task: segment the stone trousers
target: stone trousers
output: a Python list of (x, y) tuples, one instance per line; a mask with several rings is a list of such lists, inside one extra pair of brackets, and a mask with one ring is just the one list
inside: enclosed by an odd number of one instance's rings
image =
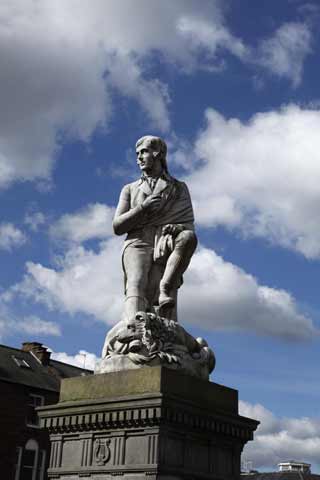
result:
[[(142, 297), (150, 304), (153, 300), (158, 290), (161, 279), (169, 275), (176, 284), (176, 288), (181, 281), (181, 277), (188, 265), (198, 242), (195, 233), (191, 230), (183, 230), (174, 238), (174, 248), (168, 259), (167, 264), (158, 265), (154, 261), (154, 243), (142, 241), (134, 242), (126, 247), (123, 256), (123, 265), (126, 277), (126, 286), (125, 291), (126, 297)], [(172, 260), (174, 255), (177, 259), (177, 268), (174, 267)], [(167, 268), (177, 270), (168, 272)], [(171, 267), (169, 265), (171, 258)]]

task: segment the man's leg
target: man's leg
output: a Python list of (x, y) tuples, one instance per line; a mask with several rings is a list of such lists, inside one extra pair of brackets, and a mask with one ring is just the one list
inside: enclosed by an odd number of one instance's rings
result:
[(145, 246), (139, 246), (129, 245), (125, 250), (123, 256), (123, 265), (125, 272), (126, 279), (125, 292), (125, 300), (124, 319), (127, 323), (134, 319), (137, 312), (141, 310), (145, 312), (148, 308), (148, 302), (146, 296), (148, 284), (149, 273), (152, 265), (153, 257), (153, 251), (151, 247)]
[(175, 244), (174, 249), (168, 258), (164, 273), (160, 283), (159, 306), (161, 307), (165, 306), (169, 307), (174, 305), (175, 302), (173, 296), (169, 294), (173, 288), (177, 288), (179, 280), (187, 268), (197, 245), (197, 238), (194, 232), (190, 230), (185, 230), (179, 233), (175, 239)]

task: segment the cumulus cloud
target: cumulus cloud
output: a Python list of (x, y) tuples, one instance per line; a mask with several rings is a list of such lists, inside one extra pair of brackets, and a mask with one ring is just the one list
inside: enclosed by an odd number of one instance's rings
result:
[(25, 317), (20, 321), (16, 325), (16, 330), (19, 330), (31, 335), (59, 336), (61, 335), (61, 331), (60, 327), (57, 323), (43, 320), (38, 317), (34, 315)]
[(19, 293), (34, 300), (45, 304), (51, 310), (57, 309), (72, 314), (79, 312), (91, 315), (109, 324), (113, 324), (119, 321), (121, 316), (123, 284), (120, 253), (122, 245), (122, 241), (116, 237), (101, 243), (99, 253), (95, 252), (82, 246), (74, 246), (69, 249), (64, 257), (59, 259), (59, 265), (55, 268), (50, 268), (29, 261), (26, 266), (27, 273), (23, 282), (12, 289), (10, 294), (7, 298), (11, 297), (15, 293)]
[(167, 85), (162, 82), (158, 79), (146, 79), (140, 65), (136, 61), (132, 55), (114, 54), (109, 57), (107, 64), (109, 69), (108, 78), (109, 83), (123, 94), (130, 98), (137, 100), (140, 105), (152, 118), (154, 125), (162, 131), (167, 131), (170, 126), (170, 122), (168, 108), (170, 101), (170, 97)]
[(94, 238), (102, 239), (108, 237), (112, 232), (112, 220), (114, 213), (114, 209), (103, 204), (97, 203), (87, 205), (86, 207), (72, 214), (65, 214), (55, 223), (50, 227), (50, 234), (57, 239), (61, 239), (78, 243)]
[(293, 458), (311, 463), (319, 463), (320, 435), (319, 436), (320, 427), (320, 419), (307, 417), (295, 418), (278, 417), (260, 404), (253, 405), (246, 402), (240, 401), (240, 414), (249, 417), (259, 420), (261, 424), (258, 428), (253, 442), (249, 442), (245, 447), (243, 452), (242, 459), (253, 462), (253, 468), (268, 468), (275, 471), (278, 463)]
[(15, 315), (13, 311), (9, 307), (5, 300), (1, 297), (0, 304), (0, 339), (22, 332), (34, 336), (61, 336), (61, 331), (60, 326), (55, 322), (44, 320), (35, 315), (31, 315), (22, 317)]
[(320, 141), (318, 133), (320, 126), (320, 110), (304, 108), (294, 105), (288, 105), (279, 110), (256, 114), (247, 122), (243, 122), (236, 118), (227, 119), (213, 109), (208, 109), (206, 113), (207, 124), (195, 143), (195, 153), (202, 162), (187, 178), (193, 198), (197, 221), (206, 227), (221, 225), (240, 231), (243, 236), (254, 236), (266, 238), (274, 244), (298, 251), (308, 258), (318, 258), (320, 254), (320, 229), (318, 219), (318, 207), (320, 200), (320, 192), (318, 181), (320, 174)]
[(310, 319), (300, 313), (294, 298), (286, 291), (271, 288), (263, 285), (259, 285), (256, 279), (231, 263), (225, 261), (212, 250), (201, 247), (194, 257), (186, 274), (186, 282), (181, 290), (180, 311), (181, 320), (199, 325), (210, 330), (245, 330), (252, 331), (258, 334), (274, 336), (289, 340), (305, 340), (310, 339), (318, 332)]
[(114, 109), (112, 98), (114, 91), (134, 100), (146, 114), (149, 122), (160, 131), (167, 131), (170, 126), (169, 102), (170, 98), (167, 86), (161, 79), (153, 76), (150, 66), (155, 56), (180, 71), (192, 72), (199, 68), (218, 70), (225, 64), (223, 56), (226, 52), (249, 64), (259, 57), (262, 65), (274, 73), (291, 78), (296, 85), (300, 81), (304, 56), (308, 52), (311, 35), (304, 24), (289, 24), (279, 28), (275, 35), (263, 42), (260, 55), (253, 55), (243, 41), (232, 33), (225, 22), (221, 1), (202, 0), (200, 9), (197, 1), (176, 0), (175, 2), (142, 0), (135, 2), (72, 0), (67, 2), (44, 0), (40, 2), (11, 0), (4, 0), (0, 6), (0, 53), (3, 67), (0, 73), (0, 99), (2, 107), (0, 114), (0, 188), (15, 180), (49, 179), (62, 142), (69, 140), (89, 141), (94, 131), (107, 126)]
[[(179, 305), (180, 322), (196, 325), (209, 330), (250, 330), (258, 334), (274, 336), (292, 340), (306, 340), (318, 333), (310, 319), (300, 313), (293, 297), (286, 291), (273, 289), (266, 286), (260, 286), (254, 278), (232, 264), (225, 261), (211, 250), (201, 247), (193, 258), (185, 279), (185, 283), (181, 291)], [(19, 294), (34, 301), (44, 303), (50, 309), (55, 309), (72, 314), (79, 312), (89, 314), (109, 324), (114, 324), (120, 320), (123, 306), (123, 283), (120, 254), (122, 241), (117, 238), (111, 238), (101, 243), (100, 249), (97, 253), (80, 246), (72, 246), (54, 269), (29, 261), (24, 281), (12, 288), (7, 298)]]
[(76, 28), (77, 19), (72, 20), (67, 10), (63, 11), (62, 4), (47, 2), (12, 2), (6, 1), (1, 3), (0, 10), (1, 25), (0, 32), (0, 51), (5, 67), (0, 70), (0, 96), (2, 107), (0, 118), (0, 185), (5, 185), (15, 179), (29, 180), (36, 178), (45, 178), (50, 174), (61, 133), (84, 140), (88, 139), (94, 128), (105, 121), (108, 97), (102, 76), (103, 68), (100, 51), (92, 44), (92, 40)]
[[(0, 98), (2, 107), (0, 115), (0, 186), (4, 186), (16, 179), (27, 180), (47, 178), (50, 174), (62, 140), (75, 138), (87, 142), (96, 128), (105, 126), (112, 113), (111, 93), (115, 88), (122, 94), (135, 99), (144, 110), (153, 124), (161, 131), (169, 128), (168, 97), (167, 87), (159, 80), (145, 73), (143, 60), (152, 50), (162, 52), (168, 61), (184, 64), (193, 57), (176, 26), (182, 12), (193, 16), (198, 10), (195, 2), (186, 3), (181, 0), (173, 3), (155, 2), (151, 7), (149, 1), (131, 2), (101, 1), (60, 1), (22, 2), (9, 0), (0, 3), (0, 53), (4, 67), (0, 73)], [(204, 2), (202, 16), (209, 14), (214, 24), (218, 9), (209, 2)]]
[(225, 65), (225, 60), (221, 55), (221, 49), (233, 55), (245, 63), (262, 67), (266, 71), (278, 77), (288, 79), (295, 88), (301, 83), (304, 63), (307, 56), (312, 53), (312, 28), (308, 22), (288, 22), (281, 25), (275, 32), (271, 32), (269, 36), (259, 41), (257, 46), (246, 45), (241, 39), (233, 35), (225, 25), (222, 17), (218, 22), (212, 22), (211, 19), (200, 18), (195, 15), (187, 17), (182, 15), (177, 24), (178, 31), (188, 40), (190, 50), (201, 53), (207, 62), (206, 69), (217, 70)]
[(94, 370), (96, 364), (99, 360), (95, 354), (88, 352), (84, 350), (79, 350), (78, 354), (72, 355), (68, 354), (65, 352), (52, 352), (51, 357), (53, 359), (61, 362), (70, 364), (81, 368), (85, 368), (90, 370)]
[(312, 52), (311, 45), (312, 36), (310, 28), (307, 24), (295, 22), (282, 24), (272, 36), (262, 41), (259, 47), (254, 61), (264, 67), (277, 76), (287, 78), (291, 81), (294, 87), (297, 87), (301, 82), (303, 70), (303, 66), (306, 56)]
[(45, 224), (46, 222), (46, 218), (44, 214), (42, 212), (38, 211), (30, 211), (26, 213), (24, 220), (24, 224), (28, 227), (34, 232), (38, 231), (39, 227)]
[(11, 223), (0, 223), (0, 249), (9, 251), (13, 249), (21, 246), (26, 243), (27, 239), (24, 233), (20, 229), (16, 227)]
[(198, 51), (205, 51), (209, 59), (211, 59), (211, 68), (219, 67), (219, 64), (212, 63), (213, 59), (217, 59), (219, 51), (222, 48), (240, 58), (244, 58), (249, 54), (248, 49), (244, 44), (241, 39), (236, 38), (225, 26), (222, 21), (214, 23), (209, 20), (195, 16), (191, 17), (186, 16), (182, 16), (177, 23), (177, 29), (187, 39), (191, 49)]

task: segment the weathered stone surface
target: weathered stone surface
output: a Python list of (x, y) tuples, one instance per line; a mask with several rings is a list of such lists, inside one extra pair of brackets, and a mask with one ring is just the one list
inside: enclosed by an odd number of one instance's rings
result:
[(245, 443), (253, 438), (253, 432), (259, 422), (238, 416), (238, 398), (236, 390), (188, 376), (162, 367), (143, 367), (138, 370), (126, 371), (65, 380), (62, 384), (60, 401), (56, 406), (41, 407), (40, 412), (42, 425), (49, 430), (52, 444), (49, 477), (64, 480), (84, 478), (108, 480), (119, 474), (125, 479), (145, 479), (147, 475), (154, 479), (179, 480), (188, 478), (196, 480), (214, 479), (235, 480), (240, 474), (240, 454)]
[(64, 380), (61, 387), (60, 401), (57, 405), (39, 408), (43, 428), (49, 429), (52, 448), (48, 475), (50, 479), (75, 480), (82, 478), (94, 480), (110, 480), (115, 476), (121, 476), (126, 480), (141, 480), (147, 477), (165, 480), (237, 480), (240, 474), (240, 455), (244, 444), (252, 438), (258, 422), (238, 415), (238, 391), (207, 381), (215, 365), (215, 356), (204, 339), (192, 337), (177, 321), (177, 292), (197, 244), (191, 199), (186, 185), (170, 176), (167, 168), (165, 143), (161, 138), (146, 136), (136, 143), (137, 160), (142, 176), (139, 180), (123, 187), (113, 223), (115, 233), (120, 235), (127, 233), (122, 258), (125, 289), (125, 304), (123, 317), (107, 334), (100, 364), (97, 370), (98, 375)]
[(196, 339), (191, 335), (178, 323), (151, 313), (140, 312), (135, 316), (135, 321), (129, 324), (125, 321), (119, 322), (108, 332), (103, 350), (102, 359), (96, 369), (95, 373), (104, 373), (139, 368), (143, 365), (164, 365), (168, 368), (181, 371), (181, 372), (207, 380), (215, 365), (215, 356), (205, 340), (201, 338)]
[(238, 413), (238, 391), (212, 382), (203, 381), (159, 366), (155, 367), (145, 366), (137, 370), (131, 371), (123, 371), (119, 372), (66, 379), (61, 383), (60, 400), (59, 405), (63, 406), (63, 402), (104, 399), (113, 399), (119, 397), (133, 396), (147, 394), (162, 394), (175, 395), (205, 408), (210, 408), (234, 414)]
[(124, 289), (125, 299), (122, 319), (107, 333), (100, 363), (95, 373), (105, 373), (138, 368), (146, 364), (155, 365), (159, 364), (207, 380), (215, 365), (215, 356), (204, 339), (194, 339), (177, 321), (177, 302), (178, 290), (183, 282), (183, 275), (187, 268), (197, 245), (197, 238), (195, 233), (193, 208), (188, 188), (185, 183), (174, 178), (169, 174), (166, 157), (167, 151), (166, 143), (161, 138), (148, 135), (139, 139), (136, 144), (137, 161), (141, 175), (138, 180), (123, 187), (113, 221), (114, 233), (118, 235), (127, 234), (122, 253), (122, 264), (124, 275)]
[[(130, 323), (139, 311), (154, 311), (158, 307), (165, 310), (167, 318), (176, 319), (176, 296), (178, 287), (182, 284), (182, 276), (188, 266), (197, 244), (197, 240), (194, 229), (194, 218), (192, 205), (189, 192), (185, 183), (177, 180), (169, 174), (166, 157), (167, 151), (167, 145), (161, 138), (148, 135), (138, 140), (136, 144), (137, 163), (141, 172), (141, 176), (138, 180), (123, 187), (113, 221), (114, 232), (118, 235), (127, 234), (123, 251), (122, 262), (124, 271), (125, 295), (124, 321)], [(170, 311), (171, 316), (167, 317)]]

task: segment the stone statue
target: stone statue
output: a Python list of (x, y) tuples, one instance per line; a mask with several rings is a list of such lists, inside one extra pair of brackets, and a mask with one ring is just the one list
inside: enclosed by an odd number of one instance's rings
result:
[(124, 278), (125, 305), (123, 319), (108, 332), (105, 343), (99, 372), (112, 371), (124, 368), (137, 368), (137, 365), (167, 362), (173, 368), (182, 368), (194, 375), (206, 378), (214, 366), (214, 355), (203, 339), (194, 339), (177, 322), (177, 290), (182, 284), (182, 277), (189, 264), (197, 245), (197, 239), (194, 229), (194, 217), (190, 195), (186, 184), (173, 178), (168, 172), (166, 156), (167, 146), (161, 138), (152, 136), (144, 136), (136, 142), (137, 163), (141, 171), (140, 179), (124, 186), (121, 192), (113, 223), (114, 232), (118, 235), (126, 234), (122, 258)]
[(181, 283), (182, 275), (186, 269), (197, 245), (197, 241), (194, 229), (194, 219), (191, 201), (188, 189), (186, 185), (170, 176), (167, 169), (166, 154), (167, 148), (165, 142), (158, 137), (146, 136), (138, 140), (136, 146), (137, 162), (142, 174), (140, 179), (130, 184), (125, 185), (121, 193), (113, 224), (116, 235), (127, 234), (123, 252), (123, 265), (125, 280), (125, 318), (129, 323), (138, 311), (153, 311), (157, 306), (162, 310), (176, 306), (176, 292)]

